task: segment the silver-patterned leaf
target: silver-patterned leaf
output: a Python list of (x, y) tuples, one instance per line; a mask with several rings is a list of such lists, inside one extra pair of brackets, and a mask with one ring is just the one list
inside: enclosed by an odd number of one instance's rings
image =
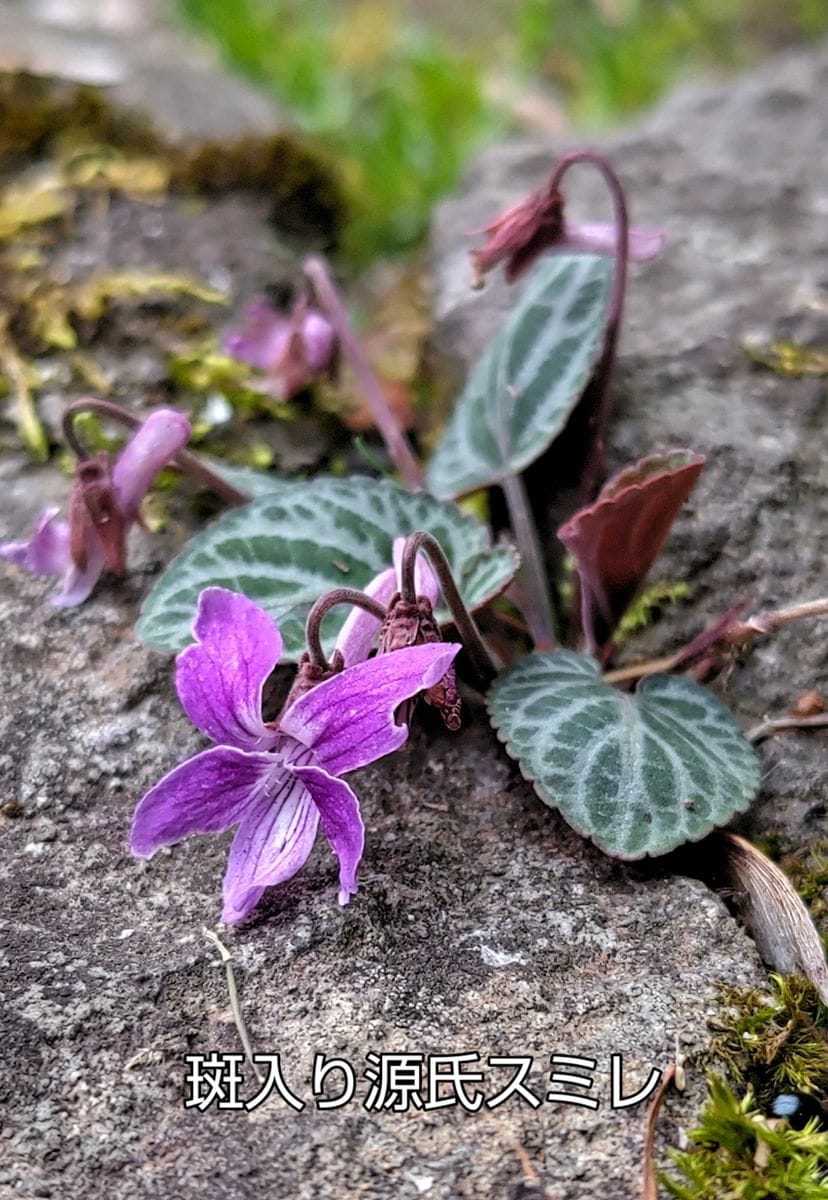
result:
[[(444, 549), (468, 608), (478, 608), (504, 589), (517, 570), (517, 554), (511, 546), (492, 547), (488, 531), (476, 518), (461, 513), (454, 504), (439, 501), (425, 493), (410, 493), (390, 482), (361, 477), (343, 480), (324, 477), (309, 481), (284, 481), (277, 492), (227, 512), (191, 540), (167, 570), (143, 604), (136, 632), (143, 641), (162, 650), (177, 650), (189, 643), (198, 594), (203, 588), (216, 585), (245, 593), (277, 618), (285, 644), (285, 659), (294, 661), (304, 648), (304, 623), (310, 606), (321, 595), (340, 586), (360, 588), (391, 564), (393, 539), (421, 529), (433, 534)], [(325, 642), (331, 646), (348, 610), (337, 607), (325, 621)], [(439, 620), (447, 620), (449, 614), (438, 612)]]
[(519, 661), (496, 682), (489, 695), (489, 708), (497, 733), (543, 800), (560, 811), (569, 824), (610, 854), (627, 860), (666, 853), (686, 841), (695, 841), (748, 807), (759, 784), (759, 767), (756, 755), (728, 710), (705, 689), (686, 679), (665, 675), (651, 676), (632, 694), (623, 693), (602, 682), (597, 663), (587, 655), (561, 650), (549, 653), (535, 653)]
[(426, 474), (432, 493), (442, 497), (459, 496), (520, 472), (541, 455), (560, 433), (583, 392), (601, 350), (612, 269), (612, 261), (593, 255), (562, 255), (542, 259), (533, 270), (513, 310), (472, 371)]

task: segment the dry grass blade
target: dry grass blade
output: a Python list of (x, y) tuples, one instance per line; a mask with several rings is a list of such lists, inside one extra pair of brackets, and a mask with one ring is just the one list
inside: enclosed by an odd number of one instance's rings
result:
[(658, 1185), (654, 1154), (654, 1139), (659, 1114), (667, 1091), (672, 1084), (677, 1071), (677, 1065), (671, 1065), (665, 1072), (648, 1110), (642, 1161), (642, 1185), (641, 1200), (658, 1200)]
[(802, 975), (814, 985), (824, 1003), (828, 1004), (828, 966), (820, 937), (802, 900), (785, 874), (755, 846), (737, 835), (728, 833), (723, 835), (726, 873), (741, 915), (763, 959), (781, 973)]
[(747, 740), (754, 744), (780, 732), (828, 726), (828, 714), (822, 713), (807, 715), (794, 715), (769, 719), (760, 723), (746, 733)]
[(260, 1083), (264, 1083), (264, 1078), (259, 1070), (254, 1058), (251, 1043), (238, 996), (231, 954), (214, 931), (203, 927), (202, 933), (216, 948), (225, 967), (229, 999), (235, 1025), (246, 1056), (251, 1065), (256, 1076)]

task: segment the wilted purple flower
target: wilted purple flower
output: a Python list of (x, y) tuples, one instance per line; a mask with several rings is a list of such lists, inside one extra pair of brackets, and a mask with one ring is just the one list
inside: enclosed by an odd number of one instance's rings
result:
[[(511, 284), (545, 252), (583, 251), (614, 256), (616, 245), (616, 230), (613, 224), (578, 224), (565, 220), (563, 193), (545, 184), (505, 211), (492, 222), (474, 233), (489, 235), (483, 248), (471, 252), (478, 285), (482, 284), (483, 275), (505, 259), (505, 279)], [(631, 228), (628, 235), (628, 257), (634, 261), (646, 261), (657, 256), (663, 248), (665, 237), (662, 231)]]
[[(336, 648), (340, 653), (346, 666), (362, 661), (368, 657), (382, 622), (364, 610), (354, 606), (346, 619), (336, 641)], [(369, 596), (387, 608), (395, 594), (400, 591), (402, 556), (406, 539), (401, 537), (393, 540), (393, 566), (380, 573), (362, 590)], [(417, 596), (425, 596), (433, 607), (437, 603), (439, 592), (438, 582), (427, 560), (419, 554), (415, 562), (415, 589)]]
[[(393, 544), (394, 567), (381, 572), (362, 590), (389, 610), (383, 623), (362, 608), (354, 607), (342, 627), (335, 646), (346, 665), (364, 660), (368, 656), (379, 633), (379, 655), (395, 652), (404, 647), (426, 643), (438, 643), (441, 639), (439, 627), (433, 616), (440, 589), (437, 579), (427, 559), (422, 554), (416, 557), (414, 567), (415, 602), (405, 602), (400, 596), (402, 559), (406, 538), (396, 538)], [(424, 689), (424, 699), (439, 710), (448, 728), (455, 730), (460, 727), (460, 701), (456, 686), (454, 667), (450, 666), (444, 677), (429, 689)], [(415, 699), (404, 710), (407, 719), (417, 705)]]
[(257, 299), (245, 309), (243, 329), (226, 335), (222, 346), (226, 353), (266, 373), (271, 391), (279, 400), (286, 400), (304, 388), (330, 366), (335, 351), (335, 334), (327, 319), (303, 300), (296, 304), (290, 316), (286, 316), (270, 306), (264, 299)]
[(176, 687), (184, 710), (198, 728), (218, 744), (175, 768), (144, 796), (136, 809), (130, 845), (134, 855), (147, 859), (159, 848), (194, 834), (217, 833), (237, 825), (224, 881), (224, 922), (239, 922), (257, 903), (266, 887), (288, 880), (304, 863), (311, 852), (319, 822), (340, 862), (339, 903), (345, 905), (356, 890), (356, 875), (365, 833), (356, 795), (340, 777), (397, 749), (406, 741), (408, 729), (393, 718), (401, 702), (438, 682), (461, 647), (449, 644), (419, 646), (356, 664), (321, 683), (292, 703), (275, 725), (264, 723), (261, 707), (263, 685), (282, 654), (282, 640), (275, 622), (246, 596), (215, 587), (202, 591), (193, 630), (197, 641), (177, 656)]
[(90, 594), (105, 566), (119, 573), (123, 572), (126, 530), (137, 517), (140, 504), (158, 473), (185, 444), (190, 434), (190, 424), (184, 415), (174, 410), (159, 409), (148, 416), (125, 446), (110, 473), (106, 456), (100, 455), (78, 464), (68, 522), (57, 519), (58, 509), (45, 510), (29, 540), (0, 544), (0, 555), (37, 575), (62, 575), (61, 587), (52, 600), (55, 605), (67, 607), (82, 603)]

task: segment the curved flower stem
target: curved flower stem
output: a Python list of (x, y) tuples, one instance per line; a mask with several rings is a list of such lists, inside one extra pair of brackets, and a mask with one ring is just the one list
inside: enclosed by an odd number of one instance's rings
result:
[[(64, 438), (80, 463), (89, 459), (88, 450), (79, 439), (75, 425), (77, 417), (85, 413), (93, 413), (114, 420), (131, 429), (136, 429), (143, 423), (141, 418), (118, 404), (92, 397), (85, 397), (70, 404), (64, 411), (62, 418), (62, 427)], [(185, 450), (179, 450), (171, 461), (171, 465), (194, 478), (215, 492), (229, 505), (242, 505), (248, 503), (252, 498), (224, 480), (193, 454)]]
[(344, 353), (352, 366), (363, 394), (369, 406), (375, 423), (384, 441), (390, 457), (408, 490), (420, 490), (424, 483), (424, 475), (405, 434), (390, 407), (381, 384), (369, 362), (353, 329), (326, 265), (321, 258), (311, 257), (304, 261), (303, 270), (313, 286), (317, 302), (334, 327)]
[(328, 612), (334, 607), (340, 604), (347, 604), (361, 608), (382, 622), (386, 616), (386, 608), (373, 598), (356, 589), (340, 588), (323, 595), (314, 603), (309, 612), (306, 623), (306, 640), (311, 663), (324, 671), (330, 670), (330, 666), (321, 645), (321, 624)]
[(540, 544), (523, 478), (519, 476), (507, 476), (501, 482), (509, 513), (511, 526), (521, 559), (521, 570), (526, 587), (528, 601), (524, 606), (524, 611), (536, 649), (545, 650), (553, 648), (555, 644), (555, 624), (542, 550)]
[(592, 499), (606, 471), (604, 450), (606, 430), (610, 407), (611, 387), (626, 291), (629, 250), (629, 221), (625, 195), (620, 180), (609, 162), (598, 152), (581, 148), (564, 155), (554, 167), (548, 184), (550, 192), (558, 190), (565, 174), (574, 165), (581, 163), (591, 164), (599, 171), (612, 198), (616, 239), (615, 250), (615, 266), (607, 318), (603, 350), (594, 372), (594, 383), (597, 393), (592, 421), (593, 437), (584, 473), (582, 493), (585, 502)]
[(488, 687), (497, 675), (497, 668), (474, 619), (466, 607), (453, 576), (449, 563), (438, 541), (430, 533), (419, 531), (407, 536), (403, 550), (400, 574), (400, 593), (403, 600), (412, 603), (416, 601), (415, 574), (416, 554), (421, 551), (426, 554), (434, 571), (467, 653), (484, 687)]

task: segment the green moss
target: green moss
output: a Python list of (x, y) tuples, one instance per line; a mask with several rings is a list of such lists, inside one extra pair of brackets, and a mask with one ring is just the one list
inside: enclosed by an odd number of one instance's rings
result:
[(198, 442), (214, 432), (215, 425), (207, 408), (208, 402), (218, 397), (225, 399), (235, 414), (247, 418), (261, 416), (283, 421), (293, 420), (297, 414), (293, 403), (278, 400), (267, 391), (262, 374), (241, 361), (221, 352), (212, 338), (183, 349), (169, 358), (169, 376), (177, 390), (188, 395), (193, 423), (193, 442)]
[(786, 1123), (765, 1120), (750, 1092), (740, 1101), (721, 1079), (714, 1076), (709, 1081), (710, 1097), (702, 1113), (701, 1125), (690, 1134), (691, 1148), (684, 1151), (672, 1151), (670, 1158), (683, 1179), (678, 1180), (663, 1173), (661, 1182), (669, 1194), (679, 1200), (824, 1200), (828, 1192), (828, 1133), (817, 1131), (813, 1122), (801, 1131), (791, 1129)]
[(146, 123), (125, 112), (112, 109), (102, 91), (88, 85), (80, 85), (19, 71), (15, 72), (0, 72), (0, 170), (12, 169), (50, 151), (59, 139), (65, 144), (76, 140), (97, 141), (119, 147), (120, 151), (144, 154), (161, 152), (162, 143), (155, 131)]
[(792, 880), (798, 892), (807, 905), (818, 927), (826, 925), (828, 921), (828, 837), (818, 840), (811, 846), (794, 854), (785, 856), (782, 863), (783, 868)]
[(624, 644), (635, 633), (651, 624), (663, 606), (689, 598), (692, 594), (692, 588), (685, 582), (670, 583), (660, 582), (645, 587), (631, 604), (622, 617), (614, 636), (614, 641), (617, 646)]
[[(134, 178), (139, 162), (146, 172), (152, 164), (154, 179), (162, 169), (174, 188), (210, 195), (231, 190), (249, 190), (273, 196), (273, 223), (288, 232), (321, 240), (325, 245), (335, 245), (347, 215), (339, 173), (330, 154), (320, 149), (313, 138), (294, 132), (243, 138), (227, 143), (206, 143), (185, 147), (169, 144), (145, 118), (109, 104), (103, 90), (19, 72), (0, 72), (0, 174), (16, 171), (38, 158), (65, 159), (73, 153), (117, 156), (119, 174)], [(100, 184), (100, 171), (88, 184)], [(73, 185), (79, 182), (76, 163)]]
[(279, 228), (296, 236), (313, 235), (327, 245), (335, 245), (346, 216), (346, 208), (337, 171), (329, 154), (297, 139), (295, 135), (278, 134), (270, 137), (245, 138), (229, 144), (217, 143), (204, 144), (178, 156), (173, 164), (172, 183), (208, 196), (236, 189), (254, 191), (273, 197), (272, 220)]
[(724, 1014), (716, 1023), (710, 1054), (726, 1067), (729, 1082), (714, 1074), (709, 1077), (709, 1097), (698, 1128), (690, 1133), (691, 1148), (669, 1154), (681, 1180), (663, 1175), (662, 1183), (669, 1194), (682, 1200), (823, 1200), (828, 1196), (828, 1133), (809, 1127), (799, 1132), (764, 1116), (773, 1098), (781, 1092), (807, 1093), (822, 1099), (828, 1092), (828, 1010), (809, 983), (798, 978), (773, 975), (768, 990), (729, 988), (723, 993)]
[(808, 376), (821, 377), (828, 376), (828, 354), (819, 349), (799, 345), (792, 342), (779, 340), (766, 344), (750, 341), (742, 342), (743, 349), (753, 363), (767, 368), (779, 376), (799, 378)]
[(731, 1079), (739, 1090), (750, 1089), (760, 1104), (765, 1105), (780, 1091), (798, 1091), (819, 1095), (828, 1093), (828, 1009), (821, 1001), (812, 985), (799, 978), (774, 975), (770, 977), (770, 995), (757, 990), (732, 988), (724, 993), (726, 1011), (711, 1046), (712, 1053), (726, 1064)]

